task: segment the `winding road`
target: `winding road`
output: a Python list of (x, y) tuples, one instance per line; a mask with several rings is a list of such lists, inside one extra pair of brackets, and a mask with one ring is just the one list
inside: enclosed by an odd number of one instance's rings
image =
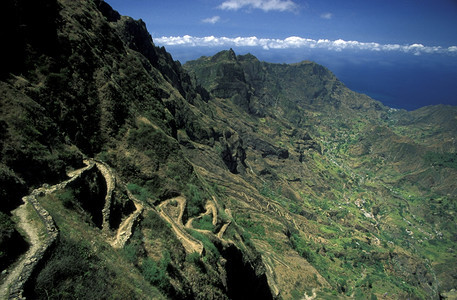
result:
[[(216, 204), (212, 201), (207, 201), (205, 207), (205, 211), (197, 217), (191, 218), (187, 221), (185, 225), (183, 224), (182, 219), (187, 203), (185, 196), (179, 196), (174, 198), (163, 201), (157, 208), (157, 211), (162, 218), (170, 224), (176, 235), (183, 245), (187, 253), (197, 252), (201, 255), (203, 252), (203, 246), (201, 242), (187, 233), (185, 229), (190, 229), (207, 234), (213, 234), (211, 231), (194, 228), (192, 226), (193, 220), (200, 218), (206, 215), (212, 215), (212, 222), (213, 226), (216, 226), (218, 221), (218, 216)], [(231, 224), (230, 220), (221, 227), (216, 236), (217, 237), (222, 240), (223, 239), (223, 235), (227, 228)], [(169, 206), (175, 207), (173, 203), (177, 203), (179, 212), (177, 217), (173, 218), (170, 214), (173, 209), (170, 209)], [(230, 217), (231, 215), (229, 209), (225, 210)]]
[[(23, 197), (24, 203), (11, 212), (17, 219), (17, 226), (23, 231), (30, 246), (27, 250), (11, 267), (0, 286), (0, 299), (21, 299), (24, 285), (47, 249), (57, 238), (59, 231), (52, 218), (39, 202), (37, 196), (47, 195), (63, 189), (70, 183), (80, 177), (83, 173), (96, 167), (105, 178), (107, 189), (103, 211), (103, 228), (104, 232), (109, 232), (109, 212), (111, 208), (112, 194), (116, 186), (115, 174), (105, 163), (91, 159), (84, 160), (85, 167), (67, 173), (69, 179), (55, 185), (50, 186), (46, 184), (32, 191), (30, 195)], [(187, 253), (197, 253), (202, 256), (204, 248), (202, 242), (189, 234), (185, 229), (188, 228), (208, 234), (214, 234), (210, 231), (192, 228), (192, 222), (195, 218), (190, 218), (185, 226), (182, 221), (187, 202), (183, 195), (163, 201), (157, 208), (150, 208), (160, 215), (164, 220), (170, 224), (172, 229), (183, 245)], [(128, 197), (135, 204), (135, 211), (126, 217), (121, 223), (113, 236), (107, 238), (107, 242), (114, 248), (122, 248), (131, 236), (134, 225), (145, 208), (143, 204), (126, 188)], [(218, 222), (218, 210), (215, 201), (206, 201), (205, 211), (196, 218), (201, 218), (206, 215), (212, 215), (212, 225), (216, 226)], [(229, 209), (224, 210), (230, 218), (221, 228), (215, 236), (221, 240), (226, 230), (231, 223), (231, 214)], [(32, 224), (31, 219), (38, 219), (32, 218), (31, 213), (36, 213), (42, 221), (42, 227)], [(179, 213), (176, 215), (176, 208)], [(46, 231), (46, 234), (39, 234)]]
[[(203, 252), (203, 247), (202, 243), (198, 240), (194, 238), (185, 231), (182, 221), (182, 217), (186, 206), (186, 199), (182, 196), (181, 196), (164, 201), (157, 208), (159, 215), (170, 224), (177, 237), (181, 242), (187, 253), (197, 252), (200, 256)], [(167, 212), (166, 207), (171, 203), (177, 201), (179, 209), (179, 214), (177, 220), (173, 220), (173, 219)]]

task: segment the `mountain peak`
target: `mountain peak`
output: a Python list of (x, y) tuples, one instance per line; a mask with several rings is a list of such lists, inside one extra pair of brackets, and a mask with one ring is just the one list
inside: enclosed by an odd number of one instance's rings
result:
[(237, 59), (237, 57), (233, 49), (231, 48), (228, 50), (224, 50), (217, 53), (213, 56), (211, 58), (212, 61), (236, 61)]

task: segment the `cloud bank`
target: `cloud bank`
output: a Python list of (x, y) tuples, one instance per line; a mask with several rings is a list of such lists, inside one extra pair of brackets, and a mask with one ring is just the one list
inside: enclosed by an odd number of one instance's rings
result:
[(219, 20), (220, 22), (220, 17), (218, 16), (212, 16), (214, 17), (203, 19), (202, 21), (203, 23), (207, 23), (214, 24), (218, 22)]
[(260, 47), (266, 50), (273, 49), (286, 49), (297, 48), (320, 49), (324, 49), (332, 51), (355, 50), (380, 51), (395, 51), (414, 54), (414, 55), (429, 54), (457, 54), (457, 46), (446, 47), (436, 46), (425, 46), (421, 44), (399, 45), (401, 44), (381, 44), (374, 42), (347, 41), (340, 39), (336, 40), (320, 39), (318, 40), (293, 36), (283, 39), (258, 38), (254, 36), (250, 37), (234, 37), (236, 38), (207, 36), (208, 37), (197, 37), (187, 35), (183, 36), (175, 36), (155, 38), (154, 41), (158, 44), (165, 46), (200, 47)]
[(290, 0), (227, 0), (222, 3), (218, 8), (225, 10), (238, 10), (242, 8), (249, 8), (260, 9), (266, 12), (271, 11), (293, 11), (297, 8), (297, 4)]

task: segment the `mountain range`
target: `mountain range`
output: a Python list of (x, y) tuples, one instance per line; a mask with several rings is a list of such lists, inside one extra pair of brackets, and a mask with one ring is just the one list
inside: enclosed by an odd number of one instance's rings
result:
[(456, 221), (457, 202), (457, 107), (441, 105), (429, 106), (413, 111), (392, 109), (367, 96), (351, 91), (325, 67), (309, 61), (292, 64), (276, 64), (260, 61), (251, 54), (238, 55), (231, 49), (183, 64), (175, 61), (165, 48), (156, 47), (143, 21), (120, 15), (102, 0), (5, 0), (0, 5), (5, 14), (0, 32), (6, 46), (0, 60), (0, 267), (0, 298), (154, 299), (455, 299), (457, 283)]

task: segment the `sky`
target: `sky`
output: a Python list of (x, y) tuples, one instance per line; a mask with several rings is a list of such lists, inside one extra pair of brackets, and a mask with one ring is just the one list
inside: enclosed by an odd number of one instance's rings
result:
[(446, 104), (457, 105), (457, 0), (169, 0), (165, 1), (151, 0), (104, 0), (123, 15), (127, 15), (144, 21), (156, 45), (165, 47), (175, 59), (183, 62), (214, 54), (221, 50), (232, 48), (238, 54), (252, 53), (261, 60), (277, 63), (292, 63), (310, 59), (325, 66), (351, 89), (365, 93), (391, 107), (411, 110), (430, 104)]

